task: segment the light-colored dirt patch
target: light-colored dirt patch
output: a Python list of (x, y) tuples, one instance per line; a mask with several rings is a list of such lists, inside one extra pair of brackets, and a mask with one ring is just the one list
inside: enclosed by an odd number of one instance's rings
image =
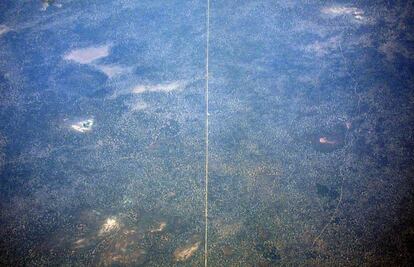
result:
[(179, 90), (185, 87), (185, 83), (181, 81), (174, 81), (172, 82), (159, 84), (147, 85), (139, 85), (135, 86), (132, 90), (132, 93), (136, 94), (140, 94), (146, 92), (170, 92)]
[(96, 65), (96, 68), (102, 72), (109, 78), (113, 78), (120, 75), (124, 74), (130, 71), (130, 70), (131, 69), (116, 65)]
[(106, 235), (114, 232), (120, 229), (120, 225), (119, 220), (115, 217), (108, 217), (102, 225), (99, 231), (99, 236)]
[(64, 59), (67, 60), (82, 64), (89, 64), (98, 59), (100, 59), (108, 56), (109, 54), (110, 46), (108, 45), (104, 45), (102, 46), (91, 47), (76, 49), (71, 51), (64, 55)]
[(193, 256), (195, 252), (199, 249), (201, 243), (199, 240), (198, 242), (192, 243), (182, 247), (176, 249), (174, 253), (174, 261), (178, 262), (182, 262), (187, 260), (192, 256)]

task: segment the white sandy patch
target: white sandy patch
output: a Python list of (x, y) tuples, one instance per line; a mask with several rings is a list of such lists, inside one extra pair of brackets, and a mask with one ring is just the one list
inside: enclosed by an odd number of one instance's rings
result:
[(10, 31), (10, 28), (5, 25), (0, 24), (0, 36)]
[(358, 8), (354, 7), (336, 6), (332, 6), (334, 7), (326, 7), (322, 8), (321, 12), (324, 14), (329, 15), (335, 17), (343, 15), (349, 15), (353, 16), (356, 20), (364, 20), (364, 11)]
[(89, 64), (98, 59), (106, 57), (109, 55), (109, 51), (110, 47), (109, 45), (102, 45), (104, 46), (90, 47), (78, 49), (73, 50), (64, 55), (64, 59), (67, 60), (76, 62), (82, 64)]
[(337, 16), (347, 14), (357, 14), (362, 13), (362, 14), (364, 13), (357, 8), (353, 7), (334, 6), (336, 7), (324, 7), (321, 11), (322, 13)]
[(159, 84), (147, 85), (138, 85), (134, 87), (133, 86), (132, 93), (136, 94), (140, 94), (146, 92), (170, 92), (182, 89), (185, 87), (185, 83), (181, 81), (174, 81), (172, 82)]
[(49, 3), (47, 1), (43, 1), (42, 4), (41, 11), (46, 11), (49, 6)]
[(57, 3), (56, 4), (54, 0), (42, 0), (42, 4), (41, 11), (45, 11), (52, 5), (58, 8), (61, 8), (62, 6), (62, 4)]
[(115, 65), (96, 65), (95, 67), (102, 72), (109, 78), (112, 78), (126, 73), (130, 72), (130, 68), (126, 68), (121, 66)]
[(150, 233), (154, 233), (161, 232), (166, 228), (167, 224), (165, 221), (162, 221), (158, 223), (154, 228), (150, 229)]
[(111, 233), (120, 229), (120, 224), (117, 218), (115, 217), (110, 217), (109, 219), (108, 217), (102, 225), (99, 231), (99, 236), (105, 235)]
[(83, 133), (88, 132), (92, 130), (92, 127), (94, 123), (94, 120), (92, 119), (86, 119), (88, 120), (84, 120), (71, 125), (71, 128), (76, 131), (79, 132)]

